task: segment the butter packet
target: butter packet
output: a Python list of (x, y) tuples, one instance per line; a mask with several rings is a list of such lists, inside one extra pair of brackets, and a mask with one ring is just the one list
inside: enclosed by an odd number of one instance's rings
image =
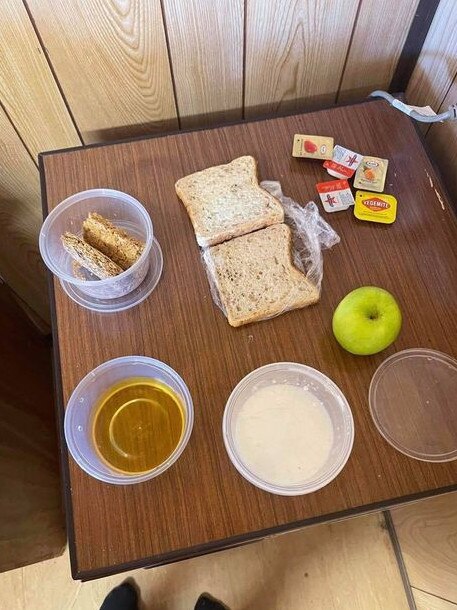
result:
[(359, 189), (364, 189), (381, 193), (384, 189), (388, 164), (388, 160), (374, 157), (365, 156), (357, 169), (354, 180), (354, 188)]
[(346, 180), (336, 180), (316, 184), (316, 187), (325, 210), (328, 212), (334, 212), (347, 209), (352, 205), (354, 205), (354, 199), (349, 184)]
[(295, 134), (293, 144), (292, 156), (297, 157), (320, 159), (332, 159), (332, 155), (334, 146), (334, 139), (329, 137), (310, 135)]
[(329, 174), (337, 178), (344, 179), (351, 178), (360, 164), (363, 158), (361, 154), (352, 151), (339, 145), (335, 145), (332, 154), (332, 160), (326, 160), (323, 164)]
[(396, 218), (397, 205), (397, 201), (395, 197), (391, 195), (382, 194), (376, 195), (370, 192), (357, 191), (355, 200), (354, 215), (361, 220), (390, 224), (394, 222)]

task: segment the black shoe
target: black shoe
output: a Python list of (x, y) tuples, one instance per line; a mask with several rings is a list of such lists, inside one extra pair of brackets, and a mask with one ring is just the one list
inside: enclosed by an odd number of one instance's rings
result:
[(207, 594), (202, 594), (197, 601), (196, 605), (194, 610), (228, 610), (227, 606), (216, 600)]
[(138, 596), (137, 591), (133, 585), (129, 582), (125, 582), (116, 587), (108, 594), (99, 610), (138, 610)]

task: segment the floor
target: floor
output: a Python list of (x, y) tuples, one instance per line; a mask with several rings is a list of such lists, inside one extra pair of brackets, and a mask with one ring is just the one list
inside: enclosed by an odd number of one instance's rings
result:
[[(207, 591), (223, 600), (234, 610), (410, 610), (457, 610), (457, 493), (426, 500), (393, 510), (389, 513), (376, 513), (336, 523), (311, 527), (274, 537), (243, 547), (151, 570), (138, 570), (128, 573), (140, 585), (144, 610), (191, 610), (200, 592)], [(86, 583), (73, 582), (69, 575), (68, 556), (66, 551), (61, 557), (0, 574), (0, 607), (10, 610), (97, 610), (107, 592), (126, 578), (125, 574)]]

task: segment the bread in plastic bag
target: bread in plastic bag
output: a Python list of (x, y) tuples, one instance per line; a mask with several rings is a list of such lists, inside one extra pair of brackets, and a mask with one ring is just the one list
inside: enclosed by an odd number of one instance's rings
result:
[[(290, 232), (282, 225), (275, 225), (228, 241), (223, 244), (202, 250), (202, 260), (206, 270), (213, 300), (226, 316), (233, 327), (274, 317), (288, 310), (303, 307), (318, 301), (323, 274), (323, 261), (322, 250), (331, 247), (340, 241), (339, 236), (320, 215), (317, 205), (311, 201), (303, 207), (290, 198), (284, 196), (279, 182), (263, 181), (260, 186), (279, 199), (283, 205), (285, 218), (284, 223), (289, 227)], [(284, 235), (291, 233), (292, 249), (281, 248), (277, 251), (265, 252), (265, 267), (263, 261), (249, 257), (249, 245), (262, 236), (264, 240), (275, 236), (281, 239), (284, 246)], [(242, 264), (239, 268), (226, 269), (216, 268), (215, 261), (221, 248), (233, 251), (246, 249), (246, 265)], [(228, 279), (236, 285), (237, 302), (224, 291), (224, 283), (228, 285)], [(267, 256), (273, 257), (276, 264), (269, 264)], [(227, 279), (228, 274), (235, 276)]]

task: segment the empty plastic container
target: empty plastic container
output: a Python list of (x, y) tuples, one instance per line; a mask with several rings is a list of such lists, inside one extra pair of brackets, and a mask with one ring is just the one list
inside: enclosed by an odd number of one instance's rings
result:
[[(173, 465), (185, 449), (192, 431), (194, 415), (191, 395), (184, 381), (170, 366), (156, 359), (140, 356), (127, 356), (118, 358), (105, 362), (86, 375), (74, 390), (66, 407), (64, 425), (65, 438), (71, 455), (80, 467), (91, 476), (107, 483), (123, 485), (144, 482), (161, 474)], [(102, 394), (116, 383), (134, 377), (146, 377), (160, 381), (169, 387), (180, 397), (184, 412), (184, 422), (183, 431), (179, 442), (172, 454), (160, 465), (145, 473), (131, 475), (122, 473), (112, 468), (100, 458), (94, 446), (92, 435), (96, 404)]]
[[(153, 227), (149, 215), (143, 206), (133, 197), (125, 193), (109, 189), (93, 189), (78, 193), (66, 199), (50, 212), (42, 226), (39, 238), (39, 248), (46, 266), (63, 282), (73, 285), (78, 291), (96, 299), (117, 299), (135, 290), (145, 278), (150, 264), (149, 255), (153, 242)], [(75, 277), (73, 270), (73, 259), (64, 249), (61, 242), (61, 235), (67, 231), (82, 237), (82, 224), (90, 212), (97, 212), (109, 220), (115, 225), (127, 231), (134, 237), (145, 243), (145, 248), (139, 259), (127, 270), (113, 278), (99, 279), (84, 270), (85, 279)]]
[[(227, 452), (233, 464), (240, 474), (254, 485), (271, 493), (282, 495), (300, 495), (314, 492), (331, 482), (340, 472), (346, 464), (352, 449), (354, 437), (354, 424), (351, 410), (345, 396), (332, 380), (320, 372), (303, 364), (287, 362), (280, 362), (261, 367), (253, 371), (240, 381), (228, 399), (223, 418), (223, 436)], [(243, 454), (243, 448), (237, 445), (236, 434), (237, 419), (247, 399), (260, 389), (275, 384), (282, 384), (303, 387), (318, 399), (330, 418), (333, 432), (331, 448), (327, 460), (319, 470), (309, 478), (304, 477), (300, 484), (288, 485), (280, 485), (263, 479), (247, 465), (247, 461)]]

